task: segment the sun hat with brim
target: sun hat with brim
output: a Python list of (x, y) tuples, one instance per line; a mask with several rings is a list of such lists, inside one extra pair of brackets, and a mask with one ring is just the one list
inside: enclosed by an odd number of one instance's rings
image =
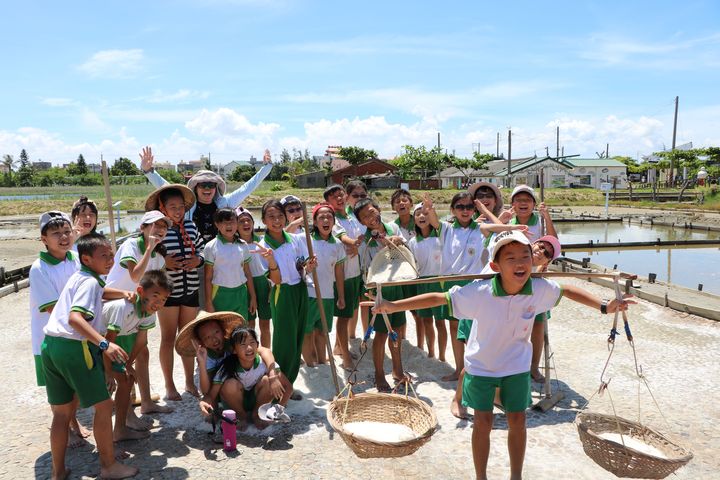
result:
[(186, 186), (181, 184), (166, 184), (150, 193), (145, 202), (145, 211), (160, 210), (159, 199), (162, 192), (173, 189), (178, 190), (182, 195), (184, 202), (186, 211), (190, 209), (196, 202), (196, 198), (192, 190)]
[(553, 251), (553, 256), (551, 262), (558, 258), (561, 254), (561, 244), (558, 238), (551, 235), (545, 235), (532, 243), (539, 242), (546, 242), (552, 245)]
[(517, 242), (529, 246), (531, 245), (529, 240), (526, 235), (521, 232), (516, 230), (506, 231), (500, 233), (495, 236), (491, 245), (492, 246), (489, 261), (493, 263), (502, 247), (510, 243)]
[(231, 332), (237, 327), (247, 323), (243, 317), (235, 312), (225, 311), (211, 313), (203, 311), (200, 311), (196, 318), (183, 327), (176, 337), (175, 344), (175, 350), (182, 356), (190, 357), (195, 356), (196, 352), (192, 342), (193, 339), (199, 341), (195, 333), (196, 328), (209, 321), (216, 321), (220, 323), (224, 331), (224, 337), (228, 338)]
[(226, 190), (226, 184), (222, 177), (213, 171), (207, 170), (200, 170), (192, 176), (188, 181), (187, 186), (194, 192), (197, 185), (201, 183), (215, 183), (217, 186), (217, 191), (222, 197)]
[(499, 188), (495, 185), (491, 183), (482, 181), (484, 182), (478, 182), (470, 186), (467, 191), (471, 195), (473, 199), (475, 199), (475, 195), (479, 188), (484, 187), (489, 188), (494, 194), (496, 198), (496, 204), (493, 210), (493, 214), (497, 216), (503, 211), (503, 200), (502, 195)]
[(532, 196), (533, 200), (537, 203), (537, 197), (533, 188), (532, 188), (527, 185), (517, 185), (512, 192), (511, 197), (511, 202), (517, 194), (524, 193), (526, 193)]
[(163, 219), (169, 227), (172, 227), (173, 223), (171, 219), (158, 210), (152, 210), (145, 212), (141, 220), (141, 225), (152, 224)]

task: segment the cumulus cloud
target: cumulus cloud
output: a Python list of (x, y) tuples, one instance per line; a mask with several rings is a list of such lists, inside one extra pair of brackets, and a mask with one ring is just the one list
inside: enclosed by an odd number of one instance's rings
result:
[(180, 89), (175, 92), (168, 93), (161, 90), (155, 90), (150, 96), (141, 98), (149, 103), (183, 103), (196, 100), (203, 100), (208, 98), (210, 94), (206, 91), (198, 91), (187, 89)]
[(280, 125), (276, 123), (266, 123), (260, 122), (256, 124), (251, 123), (247, 117), (229, 108), (220, 108), (214, 111), (209, 111), (205, 109), (195, 118), (186, 122), (185, 127), (192, 133), (206, 137), (212, 137), (217, 139), (230, 136), (242, 136), (271, 137), (280, 129)]
[(91, 57), (78, 67), (79, 70), (92, 78), (109, 78), (113, 79), (122, 78), (132, 78), (142, 71), (144, 59), (144, 53), (142, 49), (130, 49), (124, 50), (114, 49), (112, 50), (104, 50), (94, 53)]

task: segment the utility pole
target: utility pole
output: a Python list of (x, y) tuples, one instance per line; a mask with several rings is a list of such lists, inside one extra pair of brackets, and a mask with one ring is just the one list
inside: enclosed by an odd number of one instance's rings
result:
[(441, 147), (440, 132), (438, 132), (437, 135), (437, 146), (439, 150)]
[(559, 126), (556, 126), (556, 158), (559, 158), (560, 153), (559, 136)]
[(501, 133), (497, 132), (496, 153), (496, 158), (500, 159), (499, 154), (499, 148), (500, 138), (500, 134)]
[(605, 157), (609, 159), (609, 143), (607, 143), (606, 146), (606, 153)]
[[(672, 140), (672, 146), (671, 151), (674, 151), (676, 146), (677, 121), (678, 114), (679, 96), (675, 96), (675, 103), (674, 120)], [(669, 177), (669, 181), (671, 187), (674, 182), (674, 156), (671, 154), (670, 172)]]
[(511, 187), (511, 175), (510, 177), (511, 169), (511, 138), (512, 134), (510, 128), (508, 131), (508, 160), (507, 158), (508, 163), (507, 180), (507, 184), (508, 188)]

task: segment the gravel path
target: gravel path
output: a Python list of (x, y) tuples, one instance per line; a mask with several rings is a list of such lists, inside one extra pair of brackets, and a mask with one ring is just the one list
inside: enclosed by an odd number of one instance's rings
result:
[[(288, 410), (294, 421), (289, 425), (272, 427), (260, 433), (253, 429), (239, 436), (239, 454), (227, 455), (208, 437), (209, 425), (200, 421), (194, 399), (173, 402), (175, 413), (154, 416), (155, 427), (149, 439), (123, 445), (134, 456), (129, 461), (142, 469), (138, 478), (313, 478), (342, 479), (381, 478), (456, 479), (473, 477), (470, 446), (471, 424), (452, 418), (447, 407), (455, 384), (438, 382), (451, 368), (435, 360), (430, 360), (412, 346), (404, 349), (406, 368), (418, 377), (417, 394), (434, 406), (441, 427), (429, 443), (413, 455), (398, 459), (358, 460), (327, 424), (324, 413), (333, 391), (326, 368), (302, 369), (297, 386), (305, 393), (303, 401), (291, 403)], [(646, 393), (640, 398), (644, 416), (652, 426), (678, 440), (695, 454), (694, 460), (678, 472), (678, 479), (716, 478), (720, 463), (718, 456), (720, 409), (714, 396), (720, 372), (720, 324), (641, 302), (630, 314), (640, 360), (669, 424), (660, 419)], [(611, 319), (565, 299), (553, 312), (550, 333), (565, 399), (552, 411), (545, 413), (529, 412), (525, 477), (535, 479), (563, 478), (594, 479), (614, 478), (584, 455), (573, 421), (575, 413), (598, 386), (600, 372), (607, 356), (606, 339)], [(0, 337), (5, 347), (0, 354), (0, 366), (3, 372), (0, 394), (8, 403), (0, 412), (0, 421), (5, 432), (0, 459), (0, 478), (47, 478), (50, 468), (48, 432), (50, 413), (43, 390), (35, 386), (29, 336), (28, 289), (0, 299)], [(619, 338), (608, 374), (613, 378), (610, 388), (619, 415), (636, 420), (638, 399), (631, 349), (624, 338)], [(489, 472), (492, 478), (507, 478), (506, 425), (504, 415), (496, 415)], [(69, 451), (67, 463), (77, 478), (95, 478), (98, 472), (97, 455), (90, 446)], [(156, 329), (151, 332), (151, 377), (154, 391), (161, 392), (162, 380), (156, 354), (160, 334)], [(592, 400), (590, 411), (609, 411), (608, 395)], [(367, 357), (361, 365), (360, 379), (370, 379), (371, 361)], [(583, 282), (584, 286), (599, 295), (609, 296), (610, 290)], [(88, 426), (91, 421), (91, 411), (81, 411), (80, 420)], [(413, 321), (409, 322), (409, 334), (414, 344)]]

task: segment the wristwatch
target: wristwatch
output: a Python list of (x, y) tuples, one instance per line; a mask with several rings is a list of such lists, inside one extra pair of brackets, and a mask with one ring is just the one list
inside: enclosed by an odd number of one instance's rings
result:
[(608, 300), (604, 300), (601, 302), (600, 309), (601, 313), (603, 314), (607, 314), (608, 312), (607, 313)]
[(109, 342), (104, 338), (99, 342), (98, 346), (100, 350), (104, 352), (105, 351), (107, 350), (109, 346)]
[(272, 369), (275, 374), (278, 375), (281, 373), (280, 365), (276, 362), (274, 362), (272, 366)]

